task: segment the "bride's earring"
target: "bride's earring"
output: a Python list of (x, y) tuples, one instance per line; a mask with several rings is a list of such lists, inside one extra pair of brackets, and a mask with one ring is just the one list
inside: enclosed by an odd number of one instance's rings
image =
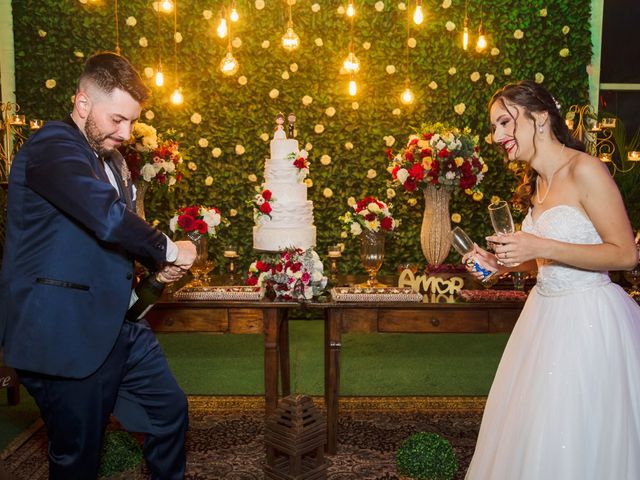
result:
[(543, 134), (544, 132), (544, 124), (538, 124), (538, 132), (539, 134)]

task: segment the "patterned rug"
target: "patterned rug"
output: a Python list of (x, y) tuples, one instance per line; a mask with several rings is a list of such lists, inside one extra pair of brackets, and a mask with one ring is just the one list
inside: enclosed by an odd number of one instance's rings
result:
[[(399, 479), (395, 466), (395, 452), (404, 439), (416, 432), (435, 432), (447, 439), (453, 447), (459, 462), (459, 470), (456, 479), (462, 479), (472, 455), (484, 405), (484, 397), (355, 397), (340, 399), (338, 439), (338, 454), (328, 457), (328, 478), (334, 480), (395, 480)], [(189, 398), (190, 410), (190, 429), (187, 441), (187, 456), (188, 460), (186, 480), (251, 480), (264, 478), (263, 467), (266, 460), (263, 440), (264, 430), (264, 402), (262, 397), (223, 397), (195, 396)], [(1, 467), (10, 475), (6, 478), (36, 480), (46, 480), (48, 472), (45, 428), (40, 424), (0, 454)], [(128, 474), (125, 478), (149, 478), (143, 469), (142, 474)], [(324, 412), (323, 398), (314, 398), (315, 404)]]

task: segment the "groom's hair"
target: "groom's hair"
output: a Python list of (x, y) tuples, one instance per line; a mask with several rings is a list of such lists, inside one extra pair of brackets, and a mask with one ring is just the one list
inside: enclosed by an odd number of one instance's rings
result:
[(142, 105), (149, 97), (150, 93), (138, 73), (125, 57), (112, 52), (100, 52), (90, 57), (85, 64), (84, 69), (80, 77), (78, 85), (78, 90), (85, 89), (90, 85), (97, 88), (106, 94), (110, 94), (116, 89), (120, 89), (128, 93), (135, 100)]

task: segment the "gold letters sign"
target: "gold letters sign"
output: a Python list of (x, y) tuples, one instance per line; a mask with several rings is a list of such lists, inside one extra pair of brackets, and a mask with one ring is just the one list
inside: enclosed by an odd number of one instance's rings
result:
[(416, 292), (427, 294), (446, 295), (455, 295), (461, 290), (464, 284), (463, 278), (455, 276), (444, 278), (437, 276), (420, 275), (414, 276), (413, 272), (409, 269), (404, 269), (400, 275), (398, 282), (398, 287), (410, 287)]

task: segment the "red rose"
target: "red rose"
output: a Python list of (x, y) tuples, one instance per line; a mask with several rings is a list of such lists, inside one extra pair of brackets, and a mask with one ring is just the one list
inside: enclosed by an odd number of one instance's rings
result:
[(393, 221), (391, 217), (385, 217), (380, 221), (382, 229), (389, 231), (393, 230)]
[(389, 161), (390, 160), (394, 157), (393, 156), (392, 149), (390, 148), (386, 150), (386, 153)]
[(392, 170), (392, 176), (394, 180), (397, 179), (397, 172), (399, 171), (400, 167), (399, 165), (395, 165), (393, 169)]
[(272, 196), (272, 192), (269, 190), (265, 190), (262, 192), (262, 196), (267, 203), (271, 198)]
[(197, 229), (200, 234), (207, 234), (208, 232), (208, 225), (202, 220), (196, 220), (195, 223), (195, 229)]
[(183, 207), (180, 211), (194, 218), (194, 219), (198, 217), (199, 215), (199, 207), (197, 206), (190, 206), (188, 207)]
[(196, 229), (195, 223), (195, 219), (191, 216), (187, 214), (183, 214), (178, 217), (178, 225), (185, 231), (192, 231)]
[(260, 211), (264, 214), (269, 215), (272, 210), (272, 209), (269, 203), (267, 202), (265, 202), (259, 207)]
[(409, 174), (414, 178), (416, 182), (424, 179), (424, 168), (421, 164), (417, 163), (413, 165), (409, 171)]
[(430, 140), (433, 136), (433, 134), (431, 133), (426, 133), (428, 134), (424, 134), (423, 137), (426, 140)]
[(294, 166), (300, 169), (306, 168), (306, 162), (304, 158), (300, 157), (301, 158), (297, 158), (294, 162)]
[(374, 213), (370, 213), (366, 215), (365, 216), (365, 220), (370, 222), (375, 220), (376, 218), (376, 214)]
[(422, 159), (423, 158), (424, 158), (432, 155), (432, 151), (430, 148), (426, 148), (420, 151), (422, 152), (420, 154)]
[(404, 153), (404, 158), (408, 161), (412, 162), (414, 158), (413, 152), (409, 150), (406, 150)]
[(444, 148), (438, 152), (438, 157), (443, 158), (445, 158), (449, 156), (449, 152), (446, 147)]
[(408, 178), (405, 182), (403, 186), (408, 191), (415, 191), (417, 186), (416, 183), (415, 179), (411, 178)]
[(472, 174), (467, 176), (463, 176), (460, 180), (460, 188), (465, 189), (474, 187), (477, 181), (477, 176)]
[(270, 265), (267, 263), (260, 260), (259, 259), (256, 263), (256, 267), (259, 272), (265, 272), (269, 270), (270, 269)]
[(156, 176), (156, 178), (159, 184), (165, 184), (166, 182), (166, 175), (164, 174), (158, 173)]
[(247, 285), (252, 286), (256, 286), (258, 282), (258, 278), (252, 275), (247, 278)]
[(408, 144), (408, 146), (413, 146), (417, 144), (419, 140), (417, 137), (412, 139), (411, 139)]

